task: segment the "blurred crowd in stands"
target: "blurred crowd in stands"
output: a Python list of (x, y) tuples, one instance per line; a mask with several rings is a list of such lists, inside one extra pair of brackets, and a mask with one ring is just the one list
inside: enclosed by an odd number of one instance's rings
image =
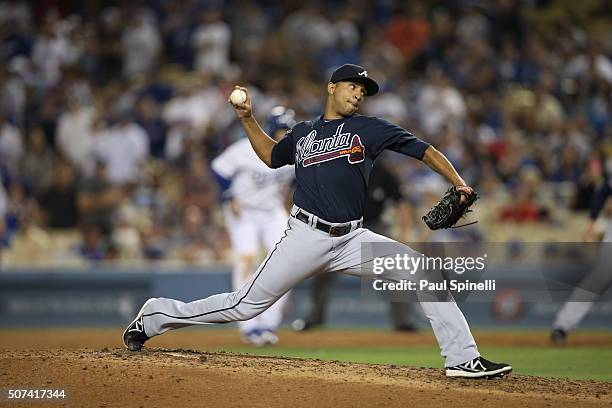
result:
[[(0, 7), (0, 240), (4, 256), (15, 262), (29, 261), (170, 260), (199, 263), (227, 260), (229, 246), (220, 215), (218, 192), (209, 170), (210, 160), (243, 134), (227, 99), (235, 83), (250, 88), (256, 115), (261, 119), (276, 105), (289, 106), (301, 120), (322, 114), (327, 80), (332, 69), (346, 62), (362, 64), (381, 85), (381, 93), (365, 103), (365, 114), (379, 116), (400, 124), (445, 153), (468, 182), (482, 194), (480, 234), (487, 239), (487, 230), (503, 223), (536, 223), (552, 227), (587, 208), (593, 191), (612, 170), (611, 96), (612, 92), (612, 5), (604, 0), (587, 2), (502, 0), (481, 2), (472, 0), (407, 2), (388, 0), (324, 1), (166, 1), (162, 0), (106, 1), (39, 1), (3, 0)], [(403, 182), (404, 193), (417, 214), (447, 187), (444, 181), (419, 162), (390, 153), (385, 159)], [(415, 222), (415, 240), (421, 227)]]

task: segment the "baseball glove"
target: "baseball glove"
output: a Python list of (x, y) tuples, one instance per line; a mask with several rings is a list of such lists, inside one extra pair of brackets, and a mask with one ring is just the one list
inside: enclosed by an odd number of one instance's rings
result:
[[(431, 230), (453, 228), (456, 223), (470, 211), (469, 208), (478, 198), (478, 194), (474, 191), (468, 188), (455, 186), (448, 189), (443, 198), (424, 215), (422, 219)], [(478, 221), (458, 226), (461, 227), (473, 224)], [(460, 198), (464, 197), (463, 202)]]

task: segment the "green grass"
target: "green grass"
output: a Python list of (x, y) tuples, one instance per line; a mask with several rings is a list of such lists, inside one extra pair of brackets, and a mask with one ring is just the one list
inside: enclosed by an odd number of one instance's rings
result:
[[(481, 354), (490, 360), (507, 362), (511, 364), (515, 373), (549, 377), (567, 378), (585, 380), (612, 381), (612, 371), (609, 366), (612, 361), (612, 348), (600, 347), (577, 347), (555, 348), (531, 347), (480, 347)], [(444, 364), (437, 348), (426, 346), (396, 347), (338, 347), (316, 348), (288, 347), (276, 346), (278, 347), (257, 349), (248, 347), (228, 348), (222, 350), (259, 355), (280, 356), (366, 363), (391, 364), (421, 367), (440, 367)]]

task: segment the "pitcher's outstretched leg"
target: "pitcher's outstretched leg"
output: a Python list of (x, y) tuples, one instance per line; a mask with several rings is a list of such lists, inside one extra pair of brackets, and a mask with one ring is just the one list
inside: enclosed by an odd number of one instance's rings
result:
[(318, 233), (309, 228), (303, 223), (292, 218), (283, 237), (271, 251), (252, 277), (238, 291), (213, 295), (207, 298), (186, 303), (178, 300), (165, 298), (154, 298), (147, 301), (124, 333), (123, 342), (128, 349), (136, 351), (141, 349), (143, 344), (150, 338), (170, 330), (195, 325), (241, 321), (250, 319), (265, 311), (293, 287), (303, 280), (323, 270), (328, 262), (331, 244)]

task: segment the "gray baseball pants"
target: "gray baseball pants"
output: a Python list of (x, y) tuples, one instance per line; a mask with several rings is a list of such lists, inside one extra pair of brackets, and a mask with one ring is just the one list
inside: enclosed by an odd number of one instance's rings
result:
[[(362, 253), (362, 243), (380, 242), (395, 243), (391, 239), (359, 227), (358, 221), (351, 222), (351, 232), (343, 236), (333, 237), (315, 228), (318, 217), (310, 214), (308, 224), (293, 217), (299, 209), (294, 206), (283, 236), (267, 256), (251, 279), (237, 291), (214, 295), (204, 299), (186, 303), (174, 299), (158, 298), (148, 303), (143, 311), (145, 334), (151, 338), (169, 330), (193, 325), (242, 321), (250, 319), (265, 311), (288, 291), (305, 279), (320, 273), (338, 272), (356, 276), (372, 278), (371, 262), (365, 262)], [(451, 301), (420, 301), (421, 306), (431, 325), (445, 361), (445, 366), (450, 367), (469, 361), (480, 355), (464, 316), (451, 297)], [(393, 282), (412, 278), (406, 273), (397, 272), (377, 276), (382, 279)], [(418, 256), (417, 252), (406, 246), (401, 246), (409, 255)]]

